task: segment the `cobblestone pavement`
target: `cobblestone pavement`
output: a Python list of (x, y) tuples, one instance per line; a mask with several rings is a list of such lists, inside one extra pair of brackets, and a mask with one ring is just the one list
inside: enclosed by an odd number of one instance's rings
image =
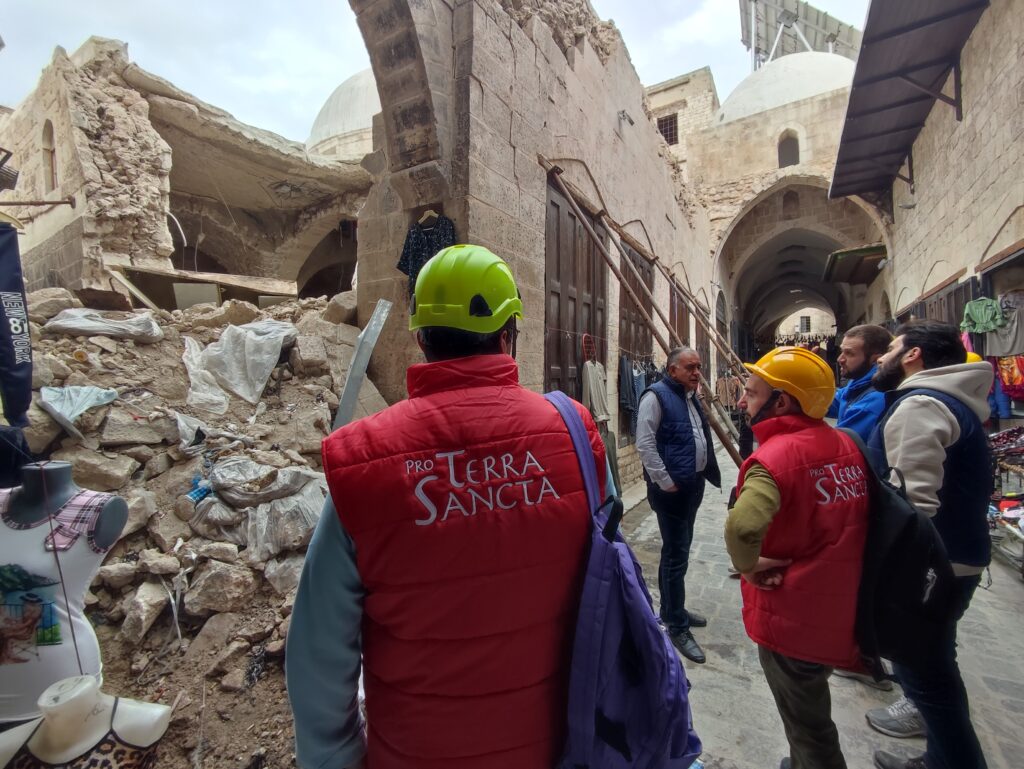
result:
[[(717, 457), (723, 470), (723, 493), (709, 486), (697, 520), (687, 582), (688, 605), (709, 619), (708, 627), (693, 631), (709, 658), (705, 666), (683, 661), (692, 685), (691, 700), (696, 728), (705, 748), (704, 758), (709, 769), (775, 769), (788, 750), (780, 719), (760, 668), (755, 647), (744, 632), (740, 612), (741, 601), (738, 581), (727, 578), (729, 561), (722, 537), (728, 491), (735, 482), (736, 469), (722, 450)], [(1024, 765), (1024, 581), (1006, 565), (996, 560), (991, 569), (993, 584), (989, 590), (978, 590), (960, 626), (960, 661), (971, 703), (975, 724), (991, 769), (1021, 769)], [(924, 750), (924, 739), (898, 740), (877, 733), (866, 724), (865, 710), (890, 704), (899, 694), (876, 691), (849, 679), (832, 678), (833, 714), (849, 769), (871, 769), (873, 750), (878, 748), (913, 755)], [(657, 579), (660, 539), (656, 518), (645, 498), (645, 490), (637, 485), (624, 494), (627, 508), (634, 504), (624, 522), (624, 532), (636, 551), (656, 604), (658, 600)]]

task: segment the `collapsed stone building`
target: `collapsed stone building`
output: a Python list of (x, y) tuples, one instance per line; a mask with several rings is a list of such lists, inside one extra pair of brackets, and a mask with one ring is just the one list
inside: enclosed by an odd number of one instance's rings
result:
[[(645, 89), (614, 26), (598, 19), (586, 0), (351, 0), (373, 67), (342, 82), (315, 119), (305, 146), (246, 125), (131, 63), (123, 43), (93, 38), (70, 56), (58, 48), (34, 92), (13, 110), (0, 111), (0, 146), (11, 150), (17, 185), (0, 194), (0, 210), (19, 221), (26, 287), (55, 291), (29, 297), (37, 357), (36, 385), (118, 387), (121, 402), (80, 416), (78, 439), (33, 406), (32, 450), (74, 460), (85, 484), (118, 491), (131, 499), (134, 528), (113, 553), (90, 598), (111, 660), (110, 679), (141, 687), (163, 678), (175, 629), (158, 578), (232, 572), (231, 612), (215, 612), (216, 595), (184, 601), (183, 631), (199, 676), (216, 677), (224, 690), (255, 686), (264, 657), (280, 654), (302, 536), (281, 554), (255, 561), (214, 530), (190, 525), (196, 511), (181, 501), (202, 469), (182, 449), (172, 410), (253, 442), (229, 448), (231, 437), (211, 436), (207, 449), (277, 470), (317, 473), (317, 445), (337, 407), (356, 337), (381, 297), (395, 303), (373, 356), (359, 415), (405, 397), (404, 368), (419, 355), (407, 328), (408, 277), (395, 268), (410, 228), (429, 212), (450, 217), (461, 241), (484, 244), (510, 261), (526, 305), (519, 359), (524, 385), (579, 394), (585, 334), (595, 341), (593, 356), (607, 367), (610, 422), (624, 485), (641, 475), (615, 373), (621, 354), (640, 362), (664, 360), (658, 337), (693, 344), (715, 374), (726, 366), (720, 342), (749, 358), (792, 321), (817, 313), (830, 334), (858, 323), (932, 316), (957, 323), (965, 300), (1024, 284), (1024, 190), (1020, 121), (1024, 84), (1018, 41), (1024, 38), (1020, 0), (915, 4), (898, 16), (890, 3), (874, 3), (862, 32), (820, 14), (800, 16), (801, 34), (781, 17), (791, 0), (741, 0), (743, 36), (752, 53), (753, 73), (722, 101), (707, 67)], [(212, 346), (230, 326), (275, 319), (295, 324), (298, 352), (286, 353), (256, 404), (238, 401), (215, 418), (188, 404), (183, 334)], [(152, 347), (97, 336), (42, 333), (58, 302), (125, 309), (144, 301), (152, 303), (165, 340)], [(263, 705), (214, 699), (218, 719), (250, 718), (272, 765), (284, 765), (290, 752), (279, 669), (268, 667), (273, 694)], [(185, 754), (195, 749), (202, 712), (194, 697), (176, 724)], [(242, 746), (225, 726), (221, 742), (207, 717), (211, 755), (235, 761)], [(192, 692), (186, 671), (177, 668), (165, 680)], [(251, 483), (275, 483), (265, 469)]]
[[(174, 307), (173, 282), (214, 283), (218, 298), (330, 294), (349, 288), (358, 262), (359, 319), (364, 324), (378, 298), (396, 303), (372, 362), (372, 374), (388, 402), (404, 397), (404, 369), (417, 350), (405, 327), (409, 281), (395, 266), (411, 225), (428, 212), (449, 216), (460, 240), (484, 244), (509, 259), (522, 287), (526, 309), (520, 358), (524, 384), (578, 394), (583, 333), (597, 340), (597, 356), (612, 372), (621, 353), (657, 361), (662, 351), (643, 316), (645, 310), (664, 339), (686, 339), (719, 371), (726, 362), (705, 327), (711, 327), (742, 356), (751, 356), (785, 323), (810, 313), (833, 333), (859, 322), (888, 322), (925, 313), (925, 304), (955, 315), (946, 297), (981, 293), (979, 266), (1021, 242), (1020, 135), (1012, 129), (1022, 81), (1012, 36), (1022, 25), (1013, 0), (994, 0), (986, 9), (950, 0), (949, 15), (921, 12), (901, 26), (876, 2), (863, 33), (809, 7), (787, 18), (788, 1), (740, 0), (743, 39), (752, 55), (753, 72), (722, 102), (707, 68), (644, 89), (615, 26), (599, 20), (586, 0), (567, 2), (351, 0), (373, 67), (342, 84), (318, 115), (305, 148), (244, 124), (129, 62), (122, 44), (93, 39), (70, 57), (58, 50), (35, 92), (0, 124), (0, 146), (11, 147), (22, 177), (0, 204), (26, 222), (22, 245), (29, 288), (63, 284), (92, 301), (127, 307), (130, 293), (108, 270), (124, 275), (162, 306)], [(609, 400), (627, 479), (637, 471), (618, 409), (617, 377), (609, 376)], [(592, 227), (640, 297), (637, 307), (586, 232)], [(32, 211), (2, 203), (20, 197), (76, 202)], [(684, 301), (669, 275), (696, 299)]]

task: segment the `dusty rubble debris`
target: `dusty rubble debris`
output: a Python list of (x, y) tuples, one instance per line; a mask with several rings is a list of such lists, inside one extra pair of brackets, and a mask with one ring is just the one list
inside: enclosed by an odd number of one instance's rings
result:
[[(204, 722), (203, 750), (210, 766), (258, 746), (267, 752), (267, 766), (290, 766), (292, 749), (281, 661), (304, 554), (327, 493), (320, 465), (320, 442), (329, 432), (357, 339), (354, 295), (289, 301), (263, 310), (239, 300), (171, 312), (102, 312), (85, 307), (64, 289), (48, 289), (28, 295), (37, 372), (27, 439), (37, 456), (71, 461), (76, 482), (86, 488), (113, 491), (128, 500), (129, 517), (120, 539), (110, 551), (87, 596), (87, 609), (100, 637), (105, 677), (120, 694), (169, 703), (183, 691), (164, 750), (168, 768), (189, 767), (198, 723)], [(230, 382), (231, 366), (214, 364), (209, 379), (219, 388), (223, 410), (202, 409), (189, 395), (195, 385), (183, 359), (189, 343), (203, 354), (225, 337), (236, 340), (286, 328), (262, 381)], [(44, 386), (61, 403), (73, 387), (116, 392), (113, 402), (91, 405), (63, 426), (40, 406)], [(363, 384), (357, 416), (371, 414), (387, 405), (369, 379)]]

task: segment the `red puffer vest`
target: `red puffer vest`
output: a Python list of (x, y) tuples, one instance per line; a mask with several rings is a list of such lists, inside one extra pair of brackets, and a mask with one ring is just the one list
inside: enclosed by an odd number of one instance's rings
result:
[(767, 530), (761, 553), (764, 557), (791, 559), (781, 586), (768, 592), (743, 581), (743, 616), (748, 635), (759, 644), (789, 657), (836, 667), (860, 669), (859, 653), (854, 637), (855, 616), (867, 526), (868, 495), (866, 462), (850, 438), (819, 420), (800, 415), (789, 415), (763, 421), (752, 428), (761, 446), (741, 467), (737, 488), (741, 487), (748, 467), (755, 462), (765, 467), (778, 485), (782, 506)]
[[(505, 355), (487, 355), (413, 366), (408, 370), (409, 399), (338, 430), (324, 442), (323, 457), (327, 480), (343, 526), (354, 541), (359, 573), (366, 590), (362, 636), (370, 769), (550, 769), (564, 748), (570, 656), (592, 520), (572, 442), (557, 410), (540, 395), (519, 386), (516, 361)], [(604, 446), (589, 413), (578, 405), (590, 433), (599, 478), (605, 478)]]

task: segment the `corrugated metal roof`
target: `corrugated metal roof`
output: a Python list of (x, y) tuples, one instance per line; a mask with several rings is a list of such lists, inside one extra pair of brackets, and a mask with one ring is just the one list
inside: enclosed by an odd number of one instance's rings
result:
[[(934, 93), (942, 89), (954, 68), (958, 66), (960, 52), (989, 3), (985, 0), (884, 0), (871, 3), (855, 73), (829, 196), (833, 198), (888, 190), (897, 177), (937, 99)], [(955, 97), (951, 87), (947, 96)]]

